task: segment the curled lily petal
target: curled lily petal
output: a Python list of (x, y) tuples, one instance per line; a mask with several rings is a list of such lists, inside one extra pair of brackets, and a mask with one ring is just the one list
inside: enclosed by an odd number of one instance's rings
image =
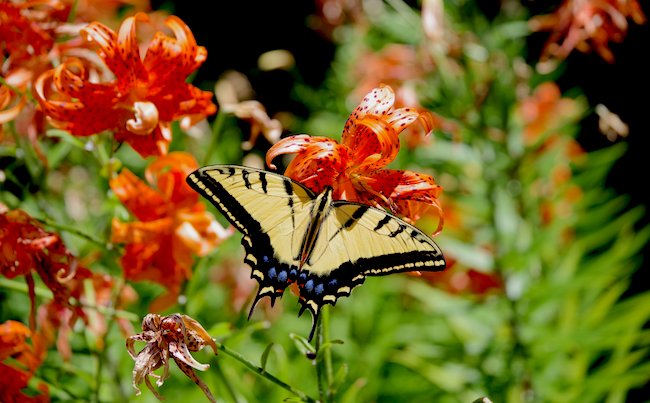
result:
[(145, 171), (145, 177), (148, 183), (156, 184), (157, 190), (165, 200), (174, 204), (177, 209), (183, 207), (191, 207), (196, 205), (198, 200), (198, 195), (187, 184), (185, 179), (189, 173), (198, 168), (198, 164), (191, 154), (180, 152), (173, 152), (162, 158), (157, 159), (149, 165)]
[(183, 59), (185, 72), (187, 75), (200, 66), (207, 58), (207, 52), (206, 48), (202, 46), (198, 46), (194, 36), (188, 26), (176, 16), (169, 16), (165, 23), (173, 32), (176, 38), (177, 43), (181, 45), (185, 53), (193, 56)]
[[(26, 96), (16, 96), (10, 89), (3, 85), (0, 85), (0, 124), (6, 123), (12, 121), (17, 117), (24, 107), (27, 101)], [(10, 103), (12, 106), (8, 108), (7, 107)]]
[[(123, 115), (121, 111), (113, 108), (112, 101), (117, 94), (112, 86), (88, 82), (84, 80), (85, 70), (82, 63), (77, 59), (71, 59), (59, 65), (56, 69), (45, 72), (37, 79), (34, 85), (34, 95), (46, 115), (50, 118), (53, 125), (79, 136), (87, 136), (112, 128), (111, 122), (116, 119), (121, 119)], [(52, 88), (62, 90), (69, 91), (69, 97), (50, 96)]]
[(399, 133), (419, 120), (428, 134), (435, 126), (436, 122), (431, 113), (418, 111), (412, 108), (394, 109), (395, 95), (390, 86), (382, 85), (368, 93), (346, 122), (341, 143), (328, 138), (299, 135), (280, 140), (266, 154), (266, 164), (275, 169), (272, 160), (282, 154), (296, 154), (284, 173), (317, 193), (331, 185), (334, 198), (360, 202), (387, 208), (396, 213), (402, 212), (407, 219), (416, 220), (422, 209), (418, 204), (436, 208), (442, 220), (442, 211), (437, 198), (441, 189), (430, 176), (404, 171), (391, 171), (383, 168), (394, 160), (400, 148)]
[(192, 191), (185, 180), (188, 174), (199, 166), (196, 160), (189, 154), (182, 152), (172, 152), (155, 160), (145, 171), (146, 182), (142, 180), (126, 169), (110, 181), (111, 188), (120, 200), (139, 221), (124, 223), (114, 220), (113, 225), (113, 242), (126, 243), (125, 252), (120, 261), (126, 278), (135, 281), (149, 280), (162, 285), (167, 288), (168, 293), (155, 300), (150, 307), (154, 311), (168, 307), (176, 301), (182, 283), (191, 277), (195, 256), (204, 256), (211, 251), (233, 232), (220, 226), (212, 214), (206, 211), (205, 205), (198, 200), (198, 194)]
[[(145, 13), (139, 12), (133, 16), (126, 18), (119, 28), (116, 42), (118, 51), (121, 58), (129, 68), (130, 73), (127, 77), (134, 82), (138, 80), (147, 80), (147, 73), (142, 62), (136, 34), (136, 22), (148, 22), (149, 18)], [(131, 84), (126, 79), (122, 84)]]
[[(35, 88), (36, 96), (44, 112), (56, 127), (66, 130), (77, 136), (85, 136), (111, 129), (117, 140), (126, 142), (143, 157), (167, 154), (172, 137), (171, 125), (172, 121), (180, 121), (185, 128), (216, 112), (216, 106), (212, 101), (213, 93), (199, 89), (186, 82), (188, 76), (205, 61), (207, 53), (204, 47), (198, 46), (189, 28), (177, 17), (169, 17), (167, 22), (177, 38), (170, 37), (158, 31), (149, 45), (138, 42), (136, 24), (150, 20), (146, 14), (139, 13), (125, 19), (117, 33), (99, 22), (90, 23), (80, 31), (86, 41), (96, 45), (99, 56), (114, 75), (113, 81), (91, 82), (81, 62), (65, 62), (54, 71), (45, 72), (39, 79)], [(144, 53), (144, 58), (140, 53), (141, 45)], [(90, 63), (90, 59), (86, 58), (84, 63)]]
[(181, 317), (187, 331), (192, 337), (196, 342), (196, 345), (189, 345), (190, 351), (197, 351), (203, 348), (204, 345), (209, 345), (213, 350), (216, 355), (217, 353), (217, 346), (214, 340), (203, 327), (199, 322), (187, 315), (182, 314)]
[(272, 170), (278, 169), (272, 162), (278, 155), (296, 153), (302, 151), (311, 143), (316, 141), (331, 142), (335, 141), (324, 137), (314, 137), (307, 135), (294, 135), (283, 139), (282, 139), (272, 146), (268, 151), (266, 155), (266, 163)]
[(399, 134), (407, 127), (417, 121), (421, 124), (426, 135), (429, 135), (434, 128), (438, 125), (433, 115), (427, 111), (418, 111), (412, 108), (400, 108), (393, 112), (388, 119), (388, 121), (396, 132)]
[(169, 350), (171, 355), (174, 359), (182, 362), (196, 369), (203, 371), (207, 370), (211, 366), (208, 364), (203, 364), (195, 360), (188, 349), (187, 345), (183, 343), (178, 343), (173, 341), (169, 343)]
[[(207, 370), (209, 365), (200, 363), (191, 356), (190, 351), (198, 351), (206, 344), (211, 344), (216, 351), (216, 344), (199, 323), (187, 315), (174, 314), (163, 317), (155, 314), (148, 314), (143, 320), (143, 332), (129, 337), (126, 343), (127, 350), (135, 361), (133, 373), (133, 385), (138, 395), (139, 391), (138, 385), (144, 381), (147, 385), (156, 395), (160, 400), (160, 396), (150, 383), (149, 376), (155, 377), (157, 386), (161, 386), (170, 375), (169, 370), (169, 358), (171, 357), (180, 369), (195, 383), (200, 387), (211, 402), (216, 402), (206, 384), (195, 374), (194, 369)], [(133, 346), (135, 341), (142, 341), (148, 343), (136, 356)], [(155, 375), (153, 371), (164, 366), (164, 371), (161, 376)]]
[(435, 231), (435, 236), (443, 229), (444, 218), (441, 205), (438, 199), (442, 191), (442, 187), (436, 184), (434, 180), (431, 176), (406, 170), (387, 170), (385, 169), (376, 171), (365, 178), (365, 182), (377, 192), (387, 197), (394, 204), (395, 212), (413, 222), (417, 221), (428, 209), (433, 208), (439, 218), (439, 222), (438, 227)]
[(317, 140), (312, 142), (301, 151), (290, 163), (285, 171), (285, 175), (293, 178), (317, 193), (321, 192), (326, 186), (331, 186), (337, 181), (348, 165), (349, 155), (347, 147), (341, 145), (330, 139), (324, 138), (314, 138)]
[(394, 160), (400, 147), (397, 132), (393, 129), (391, 124), (385, 120), (374, 116), (367, 116), (357, 122), (356, 131), (353, 144), (346, 144), (355, 152), (351, 153), (352, 161), (356, 170), (373, 170), (385, 166)]
[(177, 365), (185, 375), (189, 378), (196, 384), (200, 387), (210, 402), (216, 403), (216, 400), (209, 389), (207, 385), (204, 381), (199, 378), (193, 370), (191, 366), (188, 365), (183, 362), (176, 361)]
[(133, 105), (134, 119), (127, 119), (126, 125), (127, 129), (132, 133), (143, 135), (150, 134), (158, 125), (159, 117), (158, 110), (154, 104), (150, 102), (135, 102)]

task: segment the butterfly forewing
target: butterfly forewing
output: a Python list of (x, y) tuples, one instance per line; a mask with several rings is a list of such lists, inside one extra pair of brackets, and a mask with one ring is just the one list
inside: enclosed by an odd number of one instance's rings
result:
[[(309, 218), (309, 212), (315, 196), (307, 189), (294, 183), (287, 177), (251, 168), (244, 168), (236, 166), (218, 166), (213, 168), (207, 167), (199, 170), (195, 176), (190, 175), (190, 179), (198, 178), (198, 183), (209, 184), (208, 191), (212, 191), (218, 199), (208, 197), (233, 225), (246, 234), (251, 226), (260, 228), (262, 232), (268, 235), (276, 253), (283, 257), (297, 254), (302, 237), (300, 232)], [(238, 214), (232, 215), (228, 213), (232, 208), (244, 215), (238, 218)], [(221, 199), (230, 201), (222, 204)]]
[(280, 295), (291, 279), (289, 275), (292, 269), (297, 269), (294, 258), (298, 254), (314, 196), (308, 189), (294, 183), (287, 177), (251, 168), (225, 165), (218, 165), (201, 168), (188, 176), (188, 183), (215, 206), (243, 235), (242, 243), (246, 252), (245, 262), (252, 266), (252, 275), (260, 284), (258, 299), (267, 295), (273, 298)]

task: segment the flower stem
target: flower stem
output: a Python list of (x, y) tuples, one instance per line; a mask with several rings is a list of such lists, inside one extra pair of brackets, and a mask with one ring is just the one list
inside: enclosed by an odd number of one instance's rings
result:
[(238, 352), (234, 351), (220, 343), (216, 342), (218, 350), (240, 362), (257, 375), (270, 381), (283, 388), (306, 402), (314, 403), (318, 402), (302, 391), (282, 381), (270, 374), (264, 369), (255, 365), (240, 354)]
[[(318, 319), (316, 341), (316, 367), (320, 397), (322, 402), (329, 402), (333, 401), (332, 389), (333, 381), (332, 359), (331, 352), (331, 346), (329, 346), (329, 320), (330, 316), (328, 307), (324, 305), (321, 309)], [(327, 346), (321, 351), (324, 345)]]
[(220, 364), (218, 363), (212, 368), (217, 377), (220, 379), (226, 390), (227, 394), (232, 402), (238, 402), (239, 400), (235, 391), (232, 387), (231, 382), (229, 382)]
[(111, 250), (115, 248), (119, 251), (120, 247), (113, 244), (97, 238), (91, 235), (77, 229), (77, 228), (63, 224), (58, 223), (50, 218), (44, 217), (38, 217), (32, 215), (32, 217), (46, 225), (47, 225), (60, 231), (64, 231), (85, 239), (95, 244), (100, 246), (106, 250)]
[[(133, 322), (138, 322), (142, 319), (136, 314), (128, 311), (118, 310), (108, 307), (85, 303), (79, 303), (82, 307), (95, 310), (100, 313), (111, 316), (123, 318)], [(0, 276), (0, 287), (11, 290), (25, 293), (29, 293), (28, 286), (20, 281), (10, 280)], [(36, 286), (34, 289), (34, 294), (39, 297), (46, 299), (54, 299), (51, 290)]]

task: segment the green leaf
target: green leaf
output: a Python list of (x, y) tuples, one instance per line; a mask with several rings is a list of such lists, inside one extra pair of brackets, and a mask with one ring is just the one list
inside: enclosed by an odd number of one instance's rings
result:
[(323, 354), (328, 350), (335, 344), (343, 344), (345, 343), (341, 340), (332, 340), (330, 341), (322, 344), (318, 350), (316, 360), (318, 360), (322, 359)]
[(63, 130), (57, 129), (48, 129), (46, 132), (46, 137), (55, 138), (59, 138), (71, 145), (79, 149), (88, 151), (86, 145), (87, 143), (82, 141), (68, 132)]
[(349, 372), (349, 366), (347, 363), (343, 363), (338, 370), (337, 370), (335, 375), (331, 386), (330, 387), (332, 391), (333, 394), (335, 394), (343, 383), (347, 377)]
[(267, 346), (261, 356), (261, 368), (266, 371), (266, 367), (269, 355), (273, 349), (274, 343), (272, 342), (267, 345)]

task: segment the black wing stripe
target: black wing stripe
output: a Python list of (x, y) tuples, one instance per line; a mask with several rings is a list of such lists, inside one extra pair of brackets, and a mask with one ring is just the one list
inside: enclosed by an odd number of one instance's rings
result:
[(245, 186), (247, 189), (251, 189), (252, 187), (249, 177), (250, 172), (249, 171), (243, 170), (242, 173), (242, 177), (244, 181)]
[(387, 215), (377, 223), (377, 225), (374, 229), (374, 231), (377, 231), (387, 224), (392, 220), (391, 216)]
[[(203, 196), (213, 204), (231, 224), (245, 234), (250, 234), (263, 233), (260, 224), (250, 216), (250, 215), (222, 185), (209, 175), (200, 171), (196, 171), (188, 176), (187, 183), (196, 191)], [(234, 168), (230, 168), (228, 172), (234, 175)]]
[[(244, 207), (217, 181), (206, 172), (198, 170), (188, 176), (187, 183), (196, 191), (212, 203), (228, 220), (232, 224), (244, 234), (241, 242), (245, 250), (244, 262), (250, 265), (252, 270), (251, 275), (259, 284), (259, 290), (254, 302), (265, 296), (269, 296), (272, 303), (283, 294), (284, 290), (297, 277), (297, 268), (281, 262), (275, 257), (268, 234), (263, 231), (260, 223), (251, 217)], [(231, 167), (226, 171), (232, 175), (235, 169)], [(253, 171), (242, 170), (242, 177), (244, 172), (249, 173)], [(255, 303), (251, 307), (251, 312), (255, 305)], [(217, 172), (225, 172), (217, 169)]]
[(264, 193), (267, 193), (267, 185), (268, 185), (266, 177), (266, 173), (262, 172), (260, 172), (259, 175), (259, 177), (262, 189)]
[(390, 237), (395, 237), (408, 228), (404, 225), (400, 223), (398, 228), (394, 231), (389, 234)]
[(368, 211), (369, 207), (369, 206), (364, 205), (360, 205), (354, 212), (350, 218), (344, 223), (343, 228), (347, 228), (351, 227), (354, 223), (361, 219), (366, 212)]

